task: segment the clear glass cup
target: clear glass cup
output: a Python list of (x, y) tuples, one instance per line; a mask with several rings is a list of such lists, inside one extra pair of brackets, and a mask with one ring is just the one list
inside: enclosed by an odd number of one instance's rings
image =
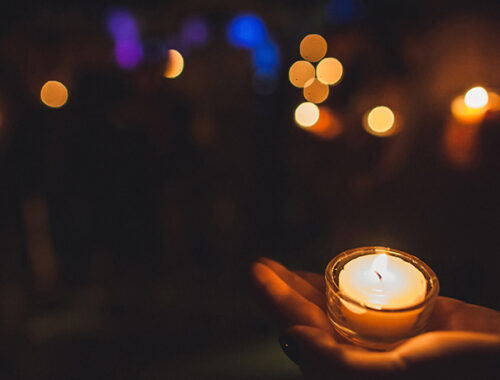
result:
[[(419, 259), (407, 253), (391, 248), (374, 246), (351, 249), (340, 254), (330, 261), (325, 271), (327, 306), (327, 312), (329, 319), (339, 333), (350, 341), (361, 346), (372, 349), (383, 350), (393, 348), (407, 339), (416, 336), (424, 331), (430, 314), (439, 291), (439, 283), (437, 277), (430, 267)], [(382, 253), (400, 258), (416, 267), (423, 275), (426, 283), (425, 296), (422, 301), (408, 307), (400, 308), (391, 308), (382, 306), (374, 307), (355, 300), (342, 292), (339, 287), (339, 277), (342, 270), (349, 261), (364, 255), (380, 254)]]

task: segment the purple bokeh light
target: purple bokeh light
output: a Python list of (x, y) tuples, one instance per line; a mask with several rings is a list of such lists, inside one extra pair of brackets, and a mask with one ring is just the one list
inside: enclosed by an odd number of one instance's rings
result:
[(143, 52), (141, 44), (139, 42), (131, 40), (120, 40), (115, 43), (115, 58), (119, 66), (125, 69), (131, 69), (135, 67), (139, 64), (143, 57)]
[(107, 22), (107, 27), (115, 42), (115, 47), (114, 51), (117, 64), (124, 69), (132, 69), (140, 63), (143, 57), (143, 50), (137, 24), (131, 12), (124, 9), (114, 9), (108, 13)]
[(200, 45), (206, 43), (208, 39), (209, 35), (209, 31), (208, 26), (206, 22), (202, 17), (198, 16), (190, 16), (184, 20), (181, 31), (181, 38), (182, 42), (188, 45)]
[(115, 39), (120, 40), (134, 38), (138, 37), (138, 29), (135, 20), (133, 16), (129, 11), (122, 9), (116, 9), (108, 13), (107, 23), (107, 27), (109, 32)]

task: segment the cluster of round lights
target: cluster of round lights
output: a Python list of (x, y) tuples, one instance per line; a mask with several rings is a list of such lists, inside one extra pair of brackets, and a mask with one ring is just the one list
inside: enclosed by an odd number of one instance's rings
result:
[[(300, 104), (295, 111), (295, 120), (298, 125), (316, 132), (322, 132), (333, 129), (324, 123), (333, 123), (332, 111), (326, 106), (319, 107), (316, 105), (323, 102), (328, 98), (330, 91), (330, 87), (338, 83), (342, 77), (343, 71), (342, 63), (335, 58), (325, 56), (327, 52), (327, 44), (324, 38), (317, 34), (310, 34), (303, 38), (300, 44), (300, 54), (303, 59), (297, 61), (292, 64), (289, 70), (289, 80), (295, 87), (303, 89), (303, 95), (306, 101)], [(333, 136), (330, 132), (329, 137)], [(317, 63), (315, 67), (313, 63)]]
[[(295, 62), (291, 65), (289, 72), (289, 81), (296, 87), (303, 89), (303, 95), (306, 101), (298, 105), (295, 111), (295, 121), (299, 126), (324, 138), (333, 138), (341, 132), (339, 123), (332, 110), (326, 106), (317, 106), (328, 98), (331, 86), (338, 84), (343, 74), (343, 66), (338, 59), (331, 57), (325, 57), (327, 50), (327, 43), (323, 37), (317, 34), (309, 34), (300, 42), (300, 54), (303, 59)], [(363, 122), (364, 127), (367, 132), (378, 137), (386, 137), (392, 135), (396, 129), (395, 115), (392, 110), (385, 106), (378, 106), (366, 113)]]

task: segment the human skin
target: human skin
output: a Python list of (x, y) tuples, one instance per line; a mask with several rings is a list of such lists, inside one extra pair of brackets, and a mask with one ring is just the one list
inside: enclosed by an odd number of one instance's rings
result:
[(337, 334), (326, 315), (325, 281), (322, 275), (300, 271), (291, 271), (279, 263), (267, 258), (261, 258), (252, 264), (251, 275), (255, 289), (276, 317), (286, 334), (285, 338), (291, 342), (298, 357), (297, 362), (306, 378), (317, 379), (350, 379), (399, 378), (410, 379), (415, 378), (438, 379), (447, 377), (455, 379), (490, 378), (500, 378), (500, 312), (447, 297), (438, 297), (429, 321), (427, 332), (410, 339), (389, 351), (371, 351), (352, 344)]

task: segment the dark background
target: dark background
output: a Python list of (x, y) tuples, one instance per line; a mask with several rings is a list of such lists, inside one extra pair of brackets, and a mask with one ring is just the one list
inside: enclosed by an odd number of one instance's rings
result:
[[(0, 376), (7, 379), (258, 379), (296, 378), (299, 374), (280, 351), (276, 339), (278, 332), (255, 300), (247, 280), (250, 261), (265, 254), (291, 267), (322, 272), (329, 260), (343, 250), (366, 245), (383, 245), (410, 252), (433, 267), (441, 282), (441, 294), (499, 309), (500, 183), (500, 122), (493, 112), (471, 133), (459, 128), (457, 144), (445, 147), (452, 99), (476, 84), (500, 89), (500, 8), (496, 1), (232, 1), (75, 2), (14, 2), (0, 12)], [(302, 92), (288, 82), (288, 68), (299, 58), (299, 41), (309, 33), (320, 33), (328, 42), (328, 54), (344, 63), (344, 80), (332, 89), (326, 104), (339, 116), (343, 132), (334, 139), (324, 140), (295, 125), (293, 110), (302, 100)], [(271, 76), (258, 80), (249, 50), (232, 46), (226, 38), (228, 23), (241, 12), (250, 12), (262, 19), (278, 50), (279, 60)], [(143, 61), (128, 71), (117, 66), (113, 54), (113, 40), (106, 28), (106, 16), (118, 6), (131, 12), (136, 19), (144, 52)], [(400, 134), (383, 139), (365, 133), (360, 120), (370, 107), (388, 103), (404, 120)], [(47, 108), (40, 100), (40, 87), (48, 80), (62, 81), (69, 90), (68, 104), (58, 109)], [(203, 20), (209, 32), (206, 39), (194, 47), (178, 42), (184, 21), (193, 15)], [(186, 62), (179, 78), (164, 79), (165, 48), (179, 48)]]

